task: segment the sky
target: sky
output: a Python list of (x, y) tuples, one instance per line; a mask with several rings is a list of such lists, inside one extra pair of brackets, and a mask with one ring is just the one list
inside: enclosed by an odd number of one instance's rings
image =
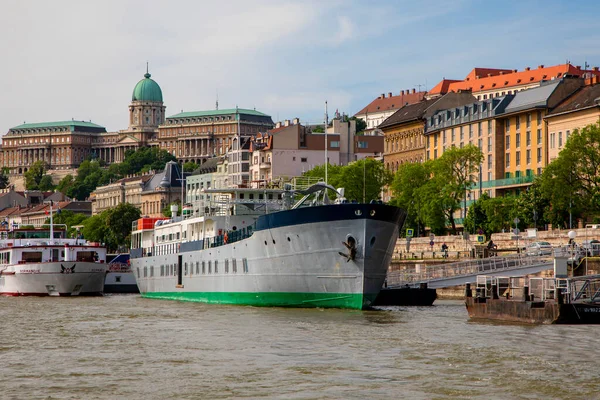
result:
[(0, 5), (0, 134), (5, 135), (10, 128), (23, 123), (75, 120), (91, 121), (114, 131), (127, 128), (129, 103), (134, 86), (144, 76), (147, 61), (153, 79), (161, 86), (168, 116), (184, 111), (212, 110), (218, 97), (219, 108), (254, 108), (271, 116), (276, 121), (299, 117), (302, 123), (322, 123), (327, 99), (330, 117), (336, 110), (353, 115), (382, 93), (399, 94), (400, 90), (431, 88), (443, 78), (462, 79), (475, 67), (519, 69), (570, 62), (575, 65), (600, 66), (600, 32), (592, 1), (517, 1), (495, 2), (460, 0), (337, 1), (231, 0), (216, 2), (175, 0), (158, 2), (129, 0), (82, 1), (78, 0), (1, 0)]

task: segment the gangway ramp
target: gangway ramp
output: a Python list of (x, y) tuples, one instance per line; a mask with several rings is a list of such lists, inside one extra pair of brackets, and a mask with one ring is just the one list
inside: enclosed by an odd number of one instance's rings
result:
[(529, 256), (521, 254), (504, 257), (494, 257), (468, 260), (452, 263), (441, 264), (423, 267), (417, 272), (399, 271), (389, 272), (387, 276), (387, 288), (418, 287), (426, 282), (427, 287), (435, 289), (455, 286), (475, 282), (477, 275), (487, 274), (517, 276), (532, 274), (553, 269), (554, 263), (552, 256)]

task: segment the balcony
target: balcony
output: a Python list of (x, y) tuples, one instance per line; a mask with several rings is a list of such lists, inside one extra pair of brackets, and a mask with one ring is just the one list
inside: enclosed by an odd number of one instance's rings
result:
[[(512, 178), (508, 178), (482, 182), (481, 188), (483, 189), (503, 187), (516, 186), (525, 185), (533, 182), (535, 176), (533, 175), (525, 176), (521, 176)], [(479, 183), (476, 183), (472, 188), (473, 191), (479, 188)]]

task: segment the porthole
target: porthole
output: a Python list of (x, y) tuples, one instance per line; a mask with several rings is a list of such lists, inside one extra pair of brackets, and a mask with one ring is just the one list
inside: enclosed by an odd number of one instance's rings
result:
[(360, 216), (362, 215), (362, 211), (360, 210), (356, 210), (355, 213), (355, 215)]
[(272, 240), (273, 244), (276, 244), (276, 241), (274, 239)]
[(370, 246), (373, 247), (376, 241), (376, 237), (374, 236), (373, 236), (370, 241)]
[(370, 214), (372, 217), (375, 216), (376, 212), (375, 210), (371, 210), (370, 213)]
[(267, 245), (267, 241), (265, 239), (264, 244)]
[(288, 242), (292, 241), (291, 240), (290, 237), (287, 237)]

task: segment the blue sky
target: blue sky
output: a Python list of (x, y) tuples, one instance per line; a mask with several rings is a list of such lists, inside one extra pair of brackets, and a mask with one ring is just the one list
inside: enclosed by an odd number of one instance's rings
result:
[(329, 101), (330, 115), (337, 109), (352, 115), (380, 94), (415, 88), (420, 84), (431, 88), (444, 77), (463, 79), (473, 67), (522, 68), (559, 64), (569, 60), (575, 65), (600, 66), (600, 33), (592, 1), (521, 1), (495, 2), (460, 0), (456, 1), (229, 1), (223, 2), (175, 1), (163, 2), (110, 0), (99, 2), (56, 0), (50, 2), (40, 0), (28, 2), (11, 1), (3, 3), (0, 19), (0, 134), (21, 123), (76, 119), (93, 121), (112, 131), (127, 128), (129, 104), (133, 87), (143, 75), (148, 60), (152, 76), (162, 88), (168, 116), (183, 111), (214, 109), (218, 92), (220, 108), (253, 108), (271, 115), (275, 121), (297, 117), (308, 124), (322, 122), (325, 99)]

